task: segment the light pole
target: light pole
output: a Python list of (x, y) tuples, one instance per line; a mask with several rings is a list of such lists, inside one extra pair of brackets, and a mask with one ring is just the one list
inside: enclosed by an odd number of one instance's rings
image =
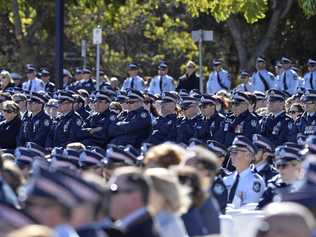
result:
[(96, 74), (97, 90), (100, 90), (100, 45), (102, 42), (102, 30), (100, 26), (98, 25), (93, 31), (93, 44), (96, 45)]

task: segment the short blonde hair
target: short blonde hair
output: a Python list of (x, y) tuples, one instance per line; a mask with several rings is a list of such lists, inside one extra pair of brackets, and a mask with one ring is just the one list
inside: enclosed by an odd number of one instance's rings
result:
[(55, 237), (54, 231), (51, 229), (45, 226), (37, 225), (31, 225), (24, 227), (12, 232), (7, 235), (7, 237)]
[(9, 83), (14, 83), (14, 82), (9, 72), (5, 70), (4, 70), (0, 73), (0, 77), (1, 76), (9, 81)]
[(157, 192), (164, 198), (165, 204), (165, 208), (170, 211), (181, 214), (186, 212), (190, 205), (190, 199), (188, 195), (188, 191), (185, 187), (181, 185), (175, 172), (168, 170), (164, 168), (150, 168), (145, 171), (145, 174), (150, 177), (153, 185), (153, 189)]
[(20, 110), (18, 104), (13, 101), (4, 101), (3, 104), (3, 110), (9, 110), (15, 113), (19, 114)]

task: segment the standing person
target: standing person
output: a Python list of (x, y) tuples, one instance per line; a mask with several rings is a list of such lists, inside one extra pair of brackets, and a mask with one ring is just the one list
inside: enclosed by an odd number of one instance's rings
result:
[(35, 66), (31, 64), (27, 64), (26, 67), (26, 69), (27, 81), (22, 84), (22, 88), (24, 91), (33, 92), (45, 91), (45, 86), (43, 81), (40, 79), (36, 77), (36, 70)]
[(44, 110), (44, 106), (47, 101), (45, 97), (41, 94), (33, 92), (30, 98), (27, 103), (28, 103), (28, 107), (31, 114), (30, 118), (28, 120), (24, 120), (22, 126), (26, 129), (20, 130), (20, 135), (18, 141), (19, 146), (25, 146), (26, 142), (33, 142), (41, 146), (41, 147), (45, 147), (45, 143), (48, 132), (49, 133), (52, 123), (50, 117), (46, 114)]
[(221, 60), (215, 59), (212, 63), (214, 71), (209, 74), (209, 78), (207, 82), (207, 93), (212, 95), (217, 93), (218, 91), (223, 90), (229, 91), (231, 86), (231, 79), (229, 73), (225, 70), (223, 69)]
[(292, 69), (292, 60), (286, 57), (282, 57), (281, 62), (283, 70), (279, 78), (278, 85), (278, 89), (287, 93), (291, 95), (295, 93), (298, 86), (298, 76), (296, 72)]
[(48, 93), (48, 94), (52, 96), (55, 91), (56, 91), (56, 87), (54, 83), (50, 82), (50, 73), (47, 68), (42, 68), (40, 72), (40, 76), (42, 80), (43, 81), (45, 86), (44, 87), (44, 91)]
[(4, 121), (0, 122), (0, 149), (12, 149), (12, 150), (16, 148), (16, 141), (21, 125), (21, 120), (19, 108), (17, 104), (15, 102), (11, 101), (5, 101), (2, 106), (3, 118), (4, 116)]
[(196, 75), (196, 64), (192, 61), (188, 61), (186, 65), (186, 73), (179, 78), (179, 83), (177, 89), (177, 91), (183, 90), (190, 91), (194, 89), (199, 89), (199, 83), (200, 77)]
[(128, 65), (128, 73), (129, 77), (124, 80), (121, 90), (136, 89), (134, 90), (144, 91), (144, 82), (143, 78), (138, 75), (139, 73), (139, 68), (137, 65), (137, 64), (132, 63)]
[(247, 137), (243, 136), (237, 136), (234, 140), (231, 148), (230, 155), (232, 160), (232, 164), (237, 170), (231, 175), (224, 178), (224, 182), (226, 186), (229, 191), (228, 199), (228, 203), (232, 203), (236, 209), (246, 204), (258, 202), (265, 188), (265, 183), (262, 177), (251, 170), (251, 163), (253, 162), (256, 149), (252, 143)]
[(242, 81), (242, 83), (237, 86), (234, 90), (234, 92), (253, 92), (254, 89), (252, 84), (250, 80), (250, 76), (249, 72), (245, 71), (247, 70), (242, 70), (240, 73), (240, 78)]
[(171, 76), (168, 75), (168, 66), (167, 64), (162, 62), (162, 63), (159, 64), (158, 71), (158, 75), (153, 78), (150, 83), (149, 86), (148, 92), (151, 94), (155, 95), (156, 94), (160, 94), (160, 95), (164, 92), (166, 92), (175, 91), (175, 87), (174, 80)]
[(275, 78), (273, 74), (266, 69), (266, 59), (263, 57), (257, 57), (256, 62), (256, 66), (257, 72), (253, 74), (251, 79), (252, 85), (254, 90), (257, 91), (265, 92), (271, 89), (275, 88)]
[(307, 63), (308, 68), (308, 72), (304, 75), (304, 82), (303, 84), (305, 89), (311, 89), (316, 90), (316, 60), (312, 59), (309, 59)]

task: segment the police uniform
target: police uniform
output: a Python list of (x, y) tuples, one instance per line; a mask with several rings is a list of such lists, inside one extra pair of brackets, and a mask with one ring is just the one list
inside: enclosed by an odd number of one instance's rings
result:
[[(143, 78), (138, 75), (135, 76), (126, 78), (123, 83), (121, 90), (135, 89), (135, 90), (144, 91), (144, 82)], [(135, 64), (129, 64), (128, 66), (128, 70), (138, 70), (138, 66)]]
[[(87, 118), (83, 127), (82, 133), (83, 133), (81, 138), (83, 143), (84, 144), (88, 146), (99, 146), (105, 148), (110, 139), (109, 137), (108, 128), (110, 124), (111, 123), (115, 123), (116, 121), (116, 115), (108, 109), (101, 113), (94, 113), (92, 114)], [(93, 102), (96, 102), (98, 100), (106, 100), (109, 104), (112, 100), (111, 95), (110, 95), (105, 92), (99, 91), (94, 94), (94, 98)], [(96, 129), (99, 128), (99, 130), (92, 133), (87, 130), (88, 129)]]
[[(199, 121), (194, 129), (195, 130), (194, 137), (201, 140), (201, 141), (205, 142), (208, 140), (214, 140), (222, 142), (223, 140), (223, 130), (225, 117), (217, 112), (216, 110), (213, 115), (209, 118), (204, 117)], [(200, 100), (201, 105), (204, 106), (210, 104), (215, 106), (217, 101), (213, 96), (209, 95), (203, 95)]]
[[(56, 123), (52, 128), (47, 139), (46, 143), (46, 147), (53, 148), (51, 147), (59, 146), (64, 147), (68, 144), (73, 142), (77, 142), (79, 141), (80, 131), (82, 127), (83, 123), (82, 119), (79, 115), (79, 114), (72, 110), (66, 114), (64, 114), (58, 117)], [(71, 93), (69, 92), (64, 91), (60, 92), (57, 98), (60, 102), (61, 101), (67, 100), (73, 103), (74, 102), (74, 98), (73, 98)]]
[[(192, 118), (188, 118), (184, 117), (180, 119), (179, 120), (177, 127), (177, 137), (176, 142), (178, 143), (189, 144), (189, 140), (194, 137), (194, 127), (196, 127), (198, 123), (201, 118), (198, 113)], [(181, 99), (180, 103), (180, 107), (185, 110), (186, 109), (193, 104), (197, 103), (197, 100), (191, 96), (183, 96)]]
[[(28, 80), (22, 84), (22, 88), (24, 91), (33, 92), (44, 91), (45, 86), (43, 81), (40, 79), (36, 77), (34, 79), (30, 80)], [(29, 63), (26, 67), (27, 73), (35, 72), (36, 70), (35, 66), (30, 64)]]
[[(258, 131), (258, 123), (259, 125), (258, 118), (252, 113), (251, 113), (247, 110), (243, 112), (238, 116), (237, 117), (233, 115), (227, 117), (225, 121), (224, 128), (224, 132), (225, 142), (224, 142), (227, 147), (230, 146), (235, 136), (239, 135), (243, 135), (249, 138), (250, 139), (252, 139), (253, 134), (257, 133)], [(238, 92), (234, 94), (233, 98), (233, 102), (239, 103), (244, 102), (249, 102), (246, 94), (241, 92)]]
[(219, 205), (221, 212), (221, 213), (225, 214), (226, 207), (227, 205), (228, 191), (225, 185), (223, 180), (220, 176), (216, 176), (214, 179), (211, 189), (211, 191), (213, 195), (217, 201)]
[[(114, 123), (109, 126), (109, 134), (111, 138), (110, 144), (119, 145), (126, 145), (130, 144), (138, 148), (142, 145), (140, 144), (147, 139), (151, 133), (152, 128), (151, 119), (149, 112), (142, 107), (141, 107), (133, 111), (129, 111), (124, 119), (118, 122)], [(143, 101), (144, 99), (142, 92), (134, 90), (130, 90), (128, 93), (129, 100), (130, 99)]]
[[(288, 116), (285, 112), (286, 111), (280, 111), (280, 112), (274, 115), (272, 114), (263, 118), (261, 122), (261, 131), (260, 133), (271, 141), (274, 146), (282, 145), (284, 143), (288, 141), (296, 142), (296, 129), (294, 125), (294, 122), (291, 117)], [(282, 92), (275, 90), (271, 90), (268, 94), (268, 100), (279, 100), (284, 101), (284, 96)]]
[(26, 142), (33, 142), (43, 147), (45, 147), (45, 143), (47, 135), (48, 134), (50, 130), (52, 125), (52, 121), (50, 117), (45, 113), (44, 109), (44, 105), (47, 101), (47, 99), (42, 95), (38, 93), (34, 92), (31, 96), (29, 100), (30, 102), (34, 102), (42, 104), (43, 108), (39, 113), (34, 116), (31, 114), (29, 118), (26, 120), (22, 121), (22, 128), (18, 142), (19, 146), (24, 146)]
[[(163, 117), (162, 116), (157, 119), (156, 123), (153, 127), (153, 129), (152, 133), (148, 139), (147, 142), (155, 145), (163, 143), (167, 141), (174, 142), (176, 141), (176, 135), (178, 120), (176, 112), (174, 110), (174, 113), (169, 114)], [(161, 103), (171, 103), (169, 102), (176, 103), (177, 101), (177, 95), (173, 93), (167, 92), (165, 92), (162, 97)]]
[[(218, 70), (220, 71), (214, 71), (209, 74), (209, 77), (207, 83), (207, 93), (210, 94), (216, 94), (218, 91), (223, 90), (229, 91), (231, 86), (231, 79), (229, 74), (226, 70), (222, 69)], [(216, 66), (220, 65), (223, 63), (219, 60), (213, 60), (213, 65)]]
[[(50, 95), (54, 95), (53, 94), (56, 90), (56, 88), (55, 84), (49, 81), (46, 84), (43, 80), (44, 84), (44, 91), (50, 94)], [(50, 74), (50, 73), (46, 68), (42, 68), (40, 72), (40, 76), (42, 77), (51, 75)]]
[[(151, 81), (149, 85), (148, 91), (149, 93), (154, 95), (156, 94), (160, 94), (160, 95), (164, 92), (176, 91), (175, 90), (175, 88), (174, 79), (170, 76), (166, 74), (167, 75), (158, 75), (154, 77)], [(158, 68), (160, 70), (165, 70), (169, 67), (164, 63), (161, 63)]]
[[(267, 189), (265, 190), (259, 203), (258, 204), (257, 209), (260, 209), (272, 202), (281, 201), (283, 196), (287, 193), (289, 193), (293, 191), (295, 187), (295, 185), (289, 183), (285, 183), (280, 175), (277, 175), (268, 181)], [(282, 164), (295, 160), (299, 161), (300, 159), (298, 152), (295, 149), (289, 148), (285, 146), (280, 146), (276, 149), (275, 153), (276, 159), (276, 164)]]
[[(295, 124), (297, 129), (298, 135), (298, 136), (302, 136), (306, 137), (310, 135), (316, 135), (316, 111), (314, 112), (304, 112), (301, 117), (297, 120)], [(312, 101), (310, 102), (316, 103), (316, 90), (307, 90), (303, 96), (302, 95), (301, 99), (303, 102), (307, 102)]]
[(262, 161), (253, 165), (252, 170), (257, 173), (264, 179), (266, 184), (267, 184), (268, 180), (272, 179), (274, 176), (278, 174), (278, 172), (274, 167), (271, 160), (273, 155), (273, 145), (268, 139), (263, 136), (259, 134), (254, 134), (253, 137), (253, 143), (258, 149), (262, 149), (264, 152), (269, 154), (268, 160)]
[[(283, 71), (279, 78), (279, 80), (277, 83), (278, 86), (277, 87), (279, 90), (284, 91), (290, 94), (291, 95), (295, 93), (297, 89), (298, 85), (298, 76), (296, 72), (292, 69), (290, 68), (288, 69)], [(284, 56), (281, 60), (282, 65), (283, 64), (287, 63), (291, 63), (293, 62), (289, 59), (285, 57)]]
[[(303, 88), (307, 89), (311, 89), (316, 90), (316, 70), (308, 72), (304, 75), (304, 79)], [(315, 67), (316, 65), (316, 60), (312, 59), (309, 59), (307, 65), (310, 67)]]
[[(265, 92), (276, 87), (276, 81), (274, 75), (270, 72), (265, 69), (262, 70), (258, 71), (252, 75), (251, 79), (251, 83), (253, 87), (254, 90), (257, 91)], [(266, 62), (264, 58), (262, 57), (257, 57), (256, 62), (259, 63), (264, 63)]]

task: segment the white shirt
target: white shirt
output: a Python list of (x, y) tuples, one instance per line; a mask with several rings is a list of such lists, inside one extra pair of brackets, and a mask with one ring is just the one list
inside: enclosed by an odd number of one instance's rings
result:
[[(249, 203), (258, 203), (265, 189), (265, 183), (262, 177), (252, 171), (251, 171), (250, 167), (240, 173), (239, 176), (239, 180), (234, 197), (232, 204), (237, 208)], [(237, 177), (237, 171), (235, 171), (232, 175), (225, 177), (223, 181), (229, 192), (230, 192), (231, 189)]]
[(148, 90), (149, 93), (154, 95), (157, 94), (161, 94), (164, 92), (166, 92), (175, 91), (175, 87), (174, 80), (171, 76), (167, 75), (162, 76), (158, 75), (151, 80)]
[(222, 69), (218, 72), (214, 71), (209, 74), (209, 77), (207, 83), (207, 93), (210, 94), (215, 94), (219, 91), (221, 90), (225, 90), (229, 91), (231, 86), (231, 81), (229, 73), (226, 70)]
[(45, 85), (43, 81), (41, 79), (35, 78), (36, 79), (29, 80), (23, 83), (22, 85), (22, 89), (26, 91), (33, 92), (37, 92), (46, 90), (45, 89)]

